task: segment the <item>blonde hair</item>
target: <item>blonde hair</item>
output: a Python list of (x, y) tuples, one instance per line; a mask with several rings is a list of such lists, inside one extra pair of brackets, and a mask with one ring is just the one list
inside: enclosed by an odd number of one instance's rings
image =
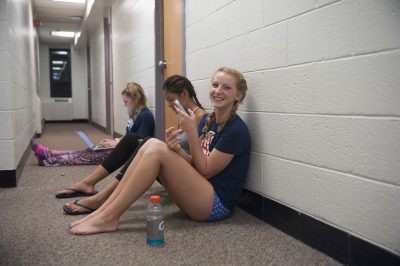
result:
[[(126, 86), (126, 88), (120, 93), (132, 99), (137, 110), (146, 107), (147, 99), (144, 92), (143, 88), (137, 83), (133, 82), (129, 82)], [(134, 110), (131, 110), (129, 114), (131, 117), (135, 115), (130, 113)]]
[[(220, 72), (226, 73), (227, 74), (235, 78), (236, 82), (236, 87), (238, 91), (238, 92), (242, 94), (242, 96), (240, 100), (235, 102), (233, 106), (229, 117), (228, 120), (222, 123), (217, 126), (217, 133), (222, 131), (226, 124), (235, 117), (238, 107), (239, 103), (243, 102), (243, 100), (245, 97), (248, 89), (246, 80), (241, 72), (235, 69), (227, 67), (220, 67), (215, 71), (213, 76), (212, 79), (213, 80), (216, 74)], [(211, 125), (215, 120), (215, 111), (213, 111), (207, 118), (207, 119), (201, 133), (200, 139), (204, 139), (206, 136), (209, 129)]]

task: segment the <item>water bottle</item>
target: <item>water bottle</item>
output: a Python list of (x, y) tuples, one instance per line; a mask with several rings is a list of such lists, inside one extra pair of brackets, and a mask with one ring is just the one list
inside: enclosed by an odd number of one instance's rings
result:
[(157, 195), (150, 196), (150, 201), (147, 208), (147, 214), (146, 212), (147, 218), (147, 244), (151, 246), (160, 246), (164, 244), (164, 216), (162, 207), (160, 201), (160, 197), (161, 196)]

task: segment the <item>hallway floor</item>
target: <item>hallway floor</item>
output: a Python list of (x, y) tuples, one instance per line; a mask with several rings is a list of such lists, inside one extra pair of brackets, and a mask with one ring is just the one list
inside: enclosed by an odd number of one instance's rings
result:
[[(62, 206), (69, 199), (56, 199), (54, 195), (56, 191), (67, 187), (93, 170), (95, 166), (53, 167), (39, 167), (32, 151), (16, 188), (0, 189), (0, 265), (171, 265), (341, 265), (335, 260), (255, 218), (238, 208), (231, 217), (223, 221), (215, 223), (202, 223), (192, 221), (181, 212), (174, 203), (168, 200), (168, 195), (159, 184), (155, 184), (148, 193), (130, 207), (120, 220), (119, 232), (86, 236), (72, 236), (67, 231), (68, 224), (83, 216), (68, 216), (63, 213)], [(77, 129), (83, 129), (94, 142), (106, 136), (102, 132), (87, 124), (71, 123), (48, 123), (45, 127), (39, 142), (54, 149), (84, 149), (85, 145), (73, 131)], [(154, 248), (147, 246), (145, 228), (145, 198), (152, 192), (161, 193), (166, 216), (165, 246), (161, 248)], [(110, 177), (99, 183), (97, 189), (104, 187)]]

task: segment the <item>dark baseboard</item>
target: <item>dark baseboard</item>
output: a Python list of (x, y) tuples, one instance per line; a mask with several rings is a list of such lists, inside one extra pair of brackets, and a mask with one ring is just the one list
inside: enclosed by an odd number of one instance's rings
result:
[(29, 156), (31, 150), (30, 145), (28, 145), (21, 159), (18, 164), (16, 169), (12, 170), (0, 170), (0, 188), (5, 188), (16, 187), (17, 185), (23, 169), (26, 163)]
[(352, 266), (355, 265), (361, 265), (366, 266), (371, 265), (400, 265), (400, 256), (392, 253), (382, 248), (318, 220), (306, 214), (297, 211), (287, 206), (248, 190), (244, 190), (238, 206), (245, 211), (314, 248), (326, 254), (341, 263)]
[(45, 123), (89, 123), (89, 120), (87, 119), (75, 119), (71, 120), (45, 120)]

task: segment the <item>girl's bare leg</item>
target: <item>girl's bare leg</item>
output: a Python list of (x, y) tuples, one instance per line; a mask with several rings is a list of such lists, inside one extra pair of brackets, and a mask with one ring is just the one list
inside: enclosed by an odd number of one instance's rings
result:
[[(97, 183), (102, 180), (110, 174), (103, 166), (100, 165), (95, 168), (95, 170), (85, 177), (83, 180), (79, 181), (71, 186), (70, 188), (74, 189), (88, 193), (90, 193), (94, 192), (94, 188)], [(73, 193), (72, 192), (72, 191), (68, 189), (66, 189), (56, 192), (56, 195)]]
[(195, 220), (206, 220), (210, 213), (213, 205), (214, 191), (210, 183), (196, 171), (193, 167), (177, 154), (169, 149), (165, 143), (154, 139), (150, 142), (148, 146), (142, 153), (135, 167), (129, 167), (126, 173), (126, 179), (124, 187), (122, 183), (117, 187), (121, 187), (119, 194), (110, 202), (111, 197), (107, 201), (108, 203), (104, 209), (92, 217), (73, 227), (69, 230), (71, 234), (90, 234), (117, 230), (118, 221), (123, 212), (147, 190), (153, 183), (159, 173), (164, 185), (180, 208)]
[[(79, 204), (86, 206), (93, 209), (98, 209), (110, 196), (117, 187), (120, 181), (114, 178), (113, 178), (109, 184), (103, 189), (96, 194), (87, 198), (86, 198), (79, 200)], [(78, 212), (85, 211), (82, 207), (75, 204), (73, 200), (70, 202), (66, 203), (67, 207), (70, 211), (80, 213)]]
[(74, 222), (70, 223), (69, 228), (71, 228), (89, 219), (94, 216), (98, 215), (100, 213), (117, 197), (129, 178), (130, 174), (139, 162), (144, 152), (147, 148), (149, 146), (148, 141), (141, 147), (131, 164), (129, 166), (124, 176), (117, 186), (116, 188), (111, 195), (101, 206), (101, 207), (87, 216), (81, 219)]

